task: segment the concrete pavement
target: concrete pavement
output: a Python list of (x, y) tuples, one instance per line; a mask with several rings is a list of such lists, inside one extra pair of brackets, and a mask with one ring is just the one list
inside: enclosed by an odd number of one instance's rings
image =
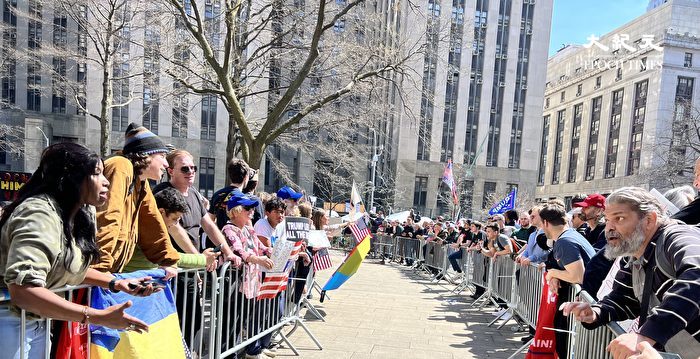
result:
[[(325, 348), (319, 351), (301, 328), (292, 333), (291, 340), (303, 358), (351, 358), (355, 359), (374, 358), (508, 358), (521, 344), (520, 339), (525, 333), (513, 333), (511, 323), (500, 330), (486, 325), (494, 318), (492, 306), (481, 310), (469, 307), (471, 300), (465, 290), (459, 297), (450, 293), (454, 286), (443, 281), (437, 284), (430, 283), (428, 275), (394, 263), (383, 265), (376, 259), (366, 259), (357, 273), (338, 290), (329, 292), (330, 298), (319, 304), (319, 295), (315, 291), (311, 303), (325, 314), (326, 323), (315, 319), (310, 313), (306, 314), (306, 324)], [(318, 281), (322, 286), (334, 271), (330, 269), (317, 274)], [(277, 357), (291, 357), (295, 355), (287, 348), (279, 348)], [(332, 254), (334, 266), (342, 262), (343, 255), (338, 252)]]

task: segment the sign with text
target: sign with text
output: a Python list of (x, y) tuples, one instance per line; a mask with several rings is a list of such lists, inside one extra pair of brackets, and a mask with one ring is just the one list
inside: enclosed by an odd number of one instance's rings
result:
[(0, 171), (0, 201), (13, 201), (17, 196), (18, 191), (22, 186), (28, 182), (31, 176), (31, 173), (16, 172), (10, 171)]

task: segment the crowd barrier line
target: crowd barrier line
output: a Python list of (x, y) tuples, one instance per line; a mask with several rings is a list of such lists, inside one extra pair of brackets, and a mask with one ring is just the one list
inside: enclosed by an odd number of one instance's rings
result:
[[(181, 334), (190, 347), (191, 351), (198, 354), (198, 358), (209, 358), (216, 359), (233, 357), (251, 343), (269, 334), (277, 334), (296, 356), (300, 354), (288, 338), (292, 331), (286, 334), (281, 330), (286, 326), (301, 327), (317, 346), (320, 351), (324, 348), (305, 324), (299, 311), (306, 300), (306, 307), (323, 320), (322, 316), (308, 301), (304, 294), (298, 303), (294, 303), (295, 281), (302, 280), (309, 286), (312, 274), (305, 278), (291, 278), (287, 285), (287, 289), (279, 293), (272, 299), (245, 299), (239, 290), (240, 282), (245, 270), (232, 268), (227, 261), (218, 271), (207, 272), (203, 269), (180, 269), (171, 286), (178, 310)], [(92, 286), (81, 285), (77, 286), (65, 286), (51, 291), (71, 301), (78, 290), (87, 290), (87, 305), (90, 305)], [(51, 325), (54, 320), (48, 318), (42, 320), (47, 331), (44, 358), (50, 359), (51, 351)], [(20, 308), (20, 343), (26, 341), (27, 311)], [(9, 305), (10, 295), (6, 292), (0, 294), (0, 305)], [(87, 357), (90, 357), (91, 336), (86, 324), (87, 340)], [(27, 355), (21, 350), (19, 359), (26, 359)], [(312, 281), (309, 290), (313, 289)], [(234, 338), (231, 342), (227, 338)], [(68, 322), (69, 328), (72, 322)], [(228, 324), (224, 329), (224, 323)]]
[[(471, 303), (472, 307), (478, 305), (481, 309), (488, 304), (499, 306), (498, 300), (507, 305), (508, 311), (519, 326), (536, 327), (543, 287), (543, 269), (539, 264), (518, 265), (510, 256), (488, 257), (477, 251), (469, 251), (461, 247), (462, 259), (460, 263), (464, 280), (451, 292), (459, 296), (463, 290), (478, 286), (484, 288), (484, 293)], [(567, 331), (571, 334), (568, 345), (569, 358), (610, 358), (605, 348), (616, 337), (626, 332), (616, 321), (594, 330), (584, 329), (577, 320), (571, 320)], [(447, 274), (449, 267), (447, 244), (440, 244), (412, 238), (400, 237), (393, 237), (391, 260), (399, 262), (406, 259), (411, 259), (424, 263), (416, 268), (428, 271), (429, 268), (441, 270), (440, 274)], [(570, 297), (594, 303), (594, 299), (577, 284), (570, 286)], [(532, 344), (531, 339), (512, 354), (509, 359), (517, 357)], [(665, 359), (679, 359), (680, 355), (672, 353), (659, 353)], [(501, 329), (509, 320), (505, 320), (497, 329)], [(426, 245), (425, 256), (421, 249)], [(488, 325), (495, 323), (502, 315)]]

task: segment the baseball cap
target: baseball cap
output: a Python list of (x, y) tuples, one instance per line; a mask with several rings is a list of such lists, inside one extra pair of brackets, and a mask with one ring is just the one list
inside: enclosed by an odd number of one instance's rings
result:
[(300, 199), (303, 195), (304, 194), (294, 191), (291, 187), (287, 186), (284, 186), (277, 191), (277, 197), (281, 199), (291, 199), (296, 200)]
[(596, 193), (588, 196), (583, 201), (573, 204), (573, 207), (582, 207), (580, 208), (595, 207), (605, 209), (605, 197), (600, 194)]
[(228, 210), (238, 206), (258, 206), (258, 199), (254, 196), (242, 193), (239, 189), (234, 189), (229, 195), (226, 203)]

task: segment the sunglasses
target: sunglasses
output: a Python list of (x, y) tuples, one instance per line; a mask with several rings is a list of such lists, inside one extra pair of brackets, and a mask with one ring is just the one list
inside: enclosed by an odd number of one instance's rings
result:
[(197, 166), (182, 166), (180, 169), (181, 172), (185, 174), (187, 174), (191, 172), (196, 172), (198, 171)]
[(243, 206), (243, 209), (247, 211), (248, 211), (252, 210), (256, 208), (255, 206)]

